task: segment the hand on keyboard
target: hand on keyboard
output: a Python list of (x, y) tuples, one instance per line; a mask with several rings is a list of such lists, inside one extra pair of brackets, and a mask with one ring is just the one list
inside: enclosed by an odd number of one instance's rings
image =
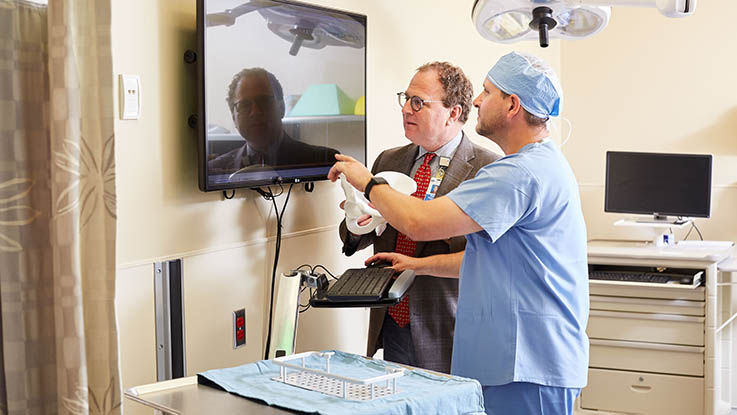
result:
[(390, 261), (377, 260), (372, 262), (366, 261), (365, 264), (367, 268), (383, 268), (392, 267), (392, 262)]
[(368, 264), (381, 263), (386, 264), (397, 272), (401, 272), (408, 269), (413, 270), (417, 269), (417, 258), (391, 252), (382, 252), (374, 255), (366, 260), (365, 263), (368, 266), (372, 266)]

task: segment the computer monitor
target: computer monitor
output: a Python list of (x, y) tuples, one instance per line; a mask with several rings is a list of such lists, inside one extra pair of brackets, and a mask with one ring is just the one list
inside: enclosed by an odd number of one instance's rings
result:
[(712, 172), (712, 156), (701, 154), (675, 154), (608, 151), (606, 162), (605, 207), (606, 212), (652, 215), (652, 219), (658, 221), (668, 221), (668, 216), (683, 217), (697, 217), (708, 218), (710, 214), (711, 180)]

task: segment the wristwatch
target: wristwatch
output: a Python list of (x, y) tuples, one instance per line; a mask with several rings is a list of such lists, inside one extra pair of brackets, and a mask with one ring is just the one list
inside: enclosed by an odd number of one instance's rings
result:
[(370, 203), (370, 193), (373, 187), (378, 184), (387, 184), (388, 186), (388, 183), (384, 178), (380, 177), (373, 176), (368, 183), (365, 188), (364, 196)]

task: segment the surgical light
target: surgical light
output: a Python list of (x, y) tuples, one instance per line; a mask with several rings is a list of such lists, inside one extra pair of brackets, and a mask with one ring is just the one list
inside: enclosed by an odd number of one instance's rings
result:
[(685, 17), (694, 14), (697, 0), (475, 0), (472, 9), (472, 20), (478, 32), (486, 39), (497, 42), (506, 43), (538, 38), (542, 47), (547, 47), (549, 38), (572, 39), (587, 37), (598, 33), (608, 24), (611, 14), (611, 6), (652, 7), (656, 8), (666, 17)]
[(584, 8), (578, 8), (574, 9), (568, 10), (558, 14), (559, 24), (563, 25), (560, 30), (572, 36), (584, 37), (595, 33), (596, 29), (605, 24), (602, 16)]
[(296, 6), (292, 6), (272, 0), (244, 0), (243, 3), (231, 9), (226, 9), (221, 12), (214, 12), (206, 14), (206, 23), (207, 27), (222, 26), (231, 26), (235, 24), (238, 17), (256, 11), (261, 15), (266, 22), (267, 28), (281, 38), (292, 44), (288, 54), (296, 56), (302, 46), (313, 49), (321, 49), (327, 46), (345, 46), (361, 49), (365, 44), (365, 29), (360, 22), (343, 18), (340, 14), (325, 12), (319, 12), (300, 6), (299, 12), (295, 11)]
[(510, 11), (489, 19), (484, 24), (485, 28), (490, 35), (495, 37), (495, 40), (502, 42), (513, 40), (525, 34), (529, 31), (529, 24), (531, 20), (531, 15), (524, 11)]

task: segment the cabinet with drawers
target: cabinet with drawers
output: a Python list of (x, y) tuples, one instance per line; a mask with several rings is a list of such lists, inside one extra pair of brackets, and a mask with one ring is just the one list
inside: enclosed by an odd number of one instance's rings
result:
[(576, 414), (629, 413), (655, 415), (669, 415), (728, 414), (730, 410), (731, 390), (729, 371), (731, 360), (731, 339), (718, 329), (727, 312), (728, 304), (721, 304), (717, 286), (717, 263), (727, 256), (728, 251), (717, 253), (702, 249), (690, 249), (596, 245), (589, 244), (589, 264), (594, 266), (623, 267), (634, 266), (702, 272), (702, 283), (697, 286), (666, 284), (603, 281), (590, 280), (590, 313), (587, 331), (590, 341), (590, 354), (588, 384), (582, 391), (576, 407)]

